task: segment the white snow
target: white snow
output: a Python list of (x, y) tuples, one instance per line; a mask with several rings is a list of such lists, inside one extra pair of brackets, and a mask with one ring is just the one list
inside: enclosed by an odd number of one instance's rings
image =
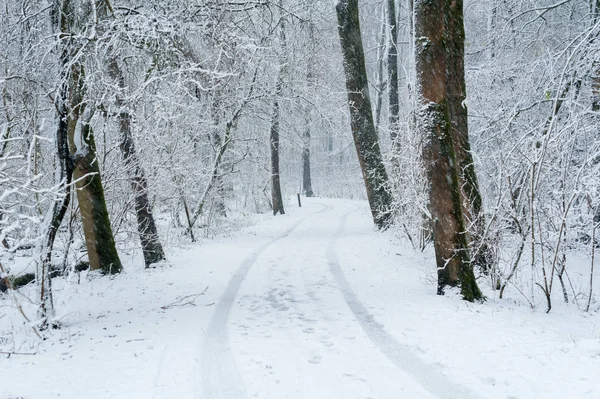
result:
[[(478, 398), (600, 398), (600, 324), (596, 314), (583, 314), (570, 306), (557, 307), (550, 315), (522, 304), (516, 297), (497, 301), (491, 291), (485, 304), (466, 303), (453, 292), (443, 297), (435, 295), (434, 267), (431, 253), (420, 254), (400, 245), (392, 233), (374, 231), (366, 203), (346, 200), (304, 199), (300, 210), (289, 203), (286, 216), (262, 216), (260, 222), (229, 237), (212, 240), (170, 255), (171, 266), (142, 272), (132, 267), (116, 278), (81, 276), (81, 282), (55, 279), (56, 308), (64, 313), (62, 329), (49, 332), (46, 342), (23, 336), (22, 321), (7, 295), (0, 298), (0, 351), (38, 352), (34, 355), (0, 355), (0, 398), (228, 398), (293, 399)], [(32, 305), (23, 304), (31, 314)]]

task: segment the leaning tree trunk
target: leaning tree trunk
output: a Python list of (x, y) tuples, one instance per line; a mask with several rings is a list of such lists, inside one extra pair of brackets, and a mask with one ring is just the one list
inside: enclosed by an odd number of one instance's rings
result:
[[(100, 270), (106, 274), (120, 273), (122, 265), (118, 255), (106, 205), (92, 128), (90, 124), (94, 113), (93, 107), (85, 116), (87, 104), (85, 100), (85, 79), (84, 68), (79, 57), (71, 57), (63, 61), (63, 65), (69, 65), (69, 94), (67, 136), (69, 150), (74, 163), (73, 179), (76, 183), (76, 190), (87, 250), (91, 270)], [(67, 0), (63, 0), (63, 5), (60, 12), (61, 26), (61, 34), (68, 38), (72, 27), (68, 25), (79, 18), (74, 13), (79, 10)], [(92, 12), (88, 9), (84, 9), (87, 13)], [(84, 20), (91, 16), (85, 15)]]
[[(116, 105), (119, 110), (118, 116), (120, 135), (120, 148), (126, 167), (134, 197), (134, 206), (136, 214), (138, 231), (146, 268), (166, 259), (153, 215), (148, 193), (148, 182), (137, 154), (131, 128), (131, 116), (126, 106), (122, 91), (116, 93)], [(112, 79), (116, 81), (120, 90), (125, 90), (125, 80), (121, 69), (116, 59), (112, 58), (109, 62), (109, 73)]]
[(351, 118), (351, 129), (366, 188), (367, 194), (375, 224), (380, 228), (384, 227), (391, 222), (391, 215), (390, 211), (392, 200), (388, 185), (388, 177), (384, 166), (373, 118), (369, 94), (367, 75), (359, 22), (358, 5), (358, 0), (339, 0), (336, 6), (339, 34), (343, 57), (349, 106)]
[(471, 150), (468, 129), (468, 112), (465, 104), (466, 96), (466, 87), (464, 69), (464, 46), (465, 34), (463, 20), (463, 2), (459, 1), (447, 2), (446, 11), (448, 16), (446, 28), (446, 36), (447, 40), (446, 49), (447, 79), (446, 88), (452, 133), (456, 157), (456, 166), (459, 178), (459, 186), (463, 191), (463, 200), (465, 223), (472, 223), (472, 264), (487, 272), (494, 261), (493, 252), (485, 239), (486, 224), (482, 200)]
[(75, 140), (75, 127), (69, 131), (69, 144), (75, 165), (73, 176), (76, 182), (77, 195), (90, 265), (90, 270), (100, 270), (105, 274), (116, 274), (122, 270), (122, 265), (118, 255), (106, 205), (100, 173), (93, 132), (90, 123), (91, 116), (82, 122), (80, 134), (81, 142), (81, 148), (77, 147)]
[[(469, 255), (469, 245), (463, 212), (464, 200), (460, 185), (461, 181), (458, 171), (455, 138), (453, 132), (453, 112), (457, 105), (452, 103), (457, 97), (448, 95), (449, 73), (457, 73), (448, 62), (450, 58), (447, 53), (461, 50), (451, 47), (461, 40), (452, 37), (456, 32), (447, 29), (444, 22), (452, 16), (462, 19), (462, 2), (458, 0), (420, 0), (415, 2), (416, 64), (421, 108), (418, 118), (418, 124), (424, 137), (423, 157), (429, 184), (429, 205), (433, 223), (434, 243), (438, 275), (438, 294), (443, 294), (446, 286), (460, 286), (463, 298), (470, 301), (481, 299), (482, 295), (476, 283)], [(452, 14), (452, 3), (459, 4), (461, 12)]]

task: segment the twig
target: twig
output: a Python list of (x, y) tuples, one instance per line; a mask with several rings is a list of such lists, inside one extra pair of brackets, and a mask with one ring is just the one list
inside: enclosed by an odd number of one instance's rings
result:
[(30, 356), (37, 355), (37, 352), (30, 353), (20, 352), (10, 352), (0, 351), (1, 356), (2, 355), (7, 355), (9, 359), (11, 355), (21, 355), (25, 356), (26, 355)]
[(185, 296), (170, 304), (160, 307), (164, 310), (176, 307), (192, 306), (196, 306), (195, 301), (197, 298), (205, 294), (208, 289), (208, 285), (201, 293), (197, 294), (189, 295)]

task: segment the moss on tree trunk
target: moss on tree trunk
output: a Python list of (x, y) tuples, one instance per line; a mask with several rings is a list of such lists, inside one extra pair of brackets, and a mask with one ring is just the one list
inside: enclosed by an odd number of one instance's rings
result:
[(358, 0), (340, 0), (336, 6), (338, 28), (344, 64), (348, 102), (351, 118), (351, 127), (355, 145), (365, 184), (371, 210), (375, 224), (381, 229), (391, 222), (391, 211), (392, 197), (389, 191), (388, 176), (383, 161), (375, 128), (370, 100), (367, 75), (359, 21)]
[[(466, 129), (466, 113), (458, 115), (458, 109), (462, 107), (461, 96), (456, 94), (453, 82), (462, 81), (464, 86), (464, 75), (461, 79), (456, 74), (464, 74), (464, 66), (456, 65), (449, 67), (448, 63), (453, 60), (462, 65), (462, 60), (455, 60), (460, 54), (460, 49), (452, 48), (453, 45), (463, 46), (464, 36), (456, 38), (446, 24), (450, 15), (451, 6), (456, 3), (445, 0), (416, 1), (415, 13), (416, 23), (416, 63), (418, 76), (420, 100), (422, 107), (418, 116), (418, 125), (424, 138), (423, 157), (429, 184), (429, 206), (433, 223), (434, 243), (438, 276), (438, 294), (443, 294), (446, 286), (459, 286), (464, 299), (470, 301), (482, 299), (483, 295), (477, 286), (469, 253), (469, 236), (466, 230), (465, 219), (464, 194), (461, 188), (462, 182), (454, 127), (463, 122)], [(468, 145), (468, 136), (463, 137)], [(460, 16), (462, 19), (462, 2)]]
[(97, 159), (96, 148), (92, 129), (88, 122), (83, 122), (81, 128), (82, 148), (76, 149), (74, 138), (70, 135), (70, 144), (75, 164), (74, 177), (76, 181), (77, 195), (91, 270), (100, 270), (106, 274), (112, 274), (119, 273), (123, 268), (117, 252), (113, 234), (106, 205), (99, 167)]

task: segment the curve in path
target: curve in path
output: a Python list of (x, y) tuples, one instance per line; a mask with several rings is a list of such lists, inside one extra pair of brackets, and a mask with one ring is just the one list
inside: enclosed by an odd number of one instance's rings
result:
[(342, 271), (335, 248), (337, 240), (344, 231), (347, 217), (355, 211), (351, 211), (343, 216), (334, 238), (330, 241), (327, 251), (327, 259), (329, 267), (346, 302), (358, 322), (369, 338), (389, 360), (419, 383), (429, 392), (441, 399), (472, 399), (477, 398), (468, 389), (449, 381), (439, 373), (434, 370), (436, 366), (427, 364), (412, 353), (410, 347), (401, 344), (385, 330), (384, 326), (377, 322), (358, 298), (350, 286)]
[(302, 223), (309, 218), (332, 209), (332, 206), (322, 205), (323, 209), (306, 216), (297, 221), (281, 235), (265, 243), (243, 260), (240, 266), (229, 282), (225, 291), (218, 303), (205, 333), (204, 342), (201, 359), (202, 399), (242, 399), (246, 398), (245, 385), (239, 371), (230, 346), (228, 330), (229, 315), (242, 283), (253, 265), (263, 252), (278, 241), (286, 237)]

